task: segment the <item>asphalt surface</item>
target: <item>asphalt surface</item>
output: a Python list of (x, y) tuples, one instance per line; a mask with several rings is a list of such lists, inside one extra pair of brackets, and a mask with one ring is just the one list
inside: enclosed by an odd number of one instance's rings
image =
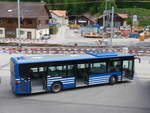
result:
[(150, 85), (150, 79), (142, 79), (136, 78), (134, 81), (130, 82), (122, 83), (111, 86), (106, 84), (107, 85), (101, 85), (92, 87), (66, 90), (56, 94), (49, 93), (37, 94), (26, 96), (17, 96), (13, 95), (9, 87), (9, 85), (5, 85), (5, 87), (2, 86), (0, 92), (2, 92), (0, 95), (0, 113), (53, 113), (77, 113), (75, 112), (82, 113), (92, 113), (90, 112), (99, 113), (150, 113), (150, 89), (149, 91)]
[(12, 93), (10, 88), (9, 63), (9, 58), (12, 56), (17, 56), (19, 55), (14, 55), (2, 54), (0, 62), (1, 62), (0, 67), (0, 76), (2, 79), (2, 81), (0, 85), (0, 113), (92, 113), (90, 112), (97, 113), (150, 113), (150, 70), (148, 70), (150, 66), (149, 60), (150, 61), (149, 57), (144, 57), (141, 59), (141, 63), (139, 63), (137, 59), (136, 62), (135, 69), (136, 71), (136, 75), (134, 80), (129, 82), (120, 83), (112, 86), (107, 84), (103, 85), (94, 86), (90, 87), (73, 89), (65, 90), (61, 92), (56, 94), (50, 93), (46, 93), (30, 95), (16, 96)]
[[(75, 30), (71, 29), (70, 29), (66, 26), (61, 26), (59, 29), (58, 33), (56, 35), (52, 35), (51, 37), (52, 38), (48, 40), (47, 43), (52, 44), (58, 44), (71, 45), (78, 44), (80, 46), (88, 46), (86, 45), (91, 46), (110, 46), (110, 38), (104, 38), (106, 39), (100, 38), (86, 38), (83, 36), (81, 36), (81, 31), (76, 29)], [(131, 38), (124, 37), (120, 38), (113, 38), (112, 43), (113, 46), (129, 46), (127, 47), (134, 46), (141, 46), (141, 47), (145, 46), (149, 46), (150, 42), (150, 37), (145, 38), (144, 42), (141, 41), (137, 38)], [(104, 42), (105, 43), (98, 43), (98, 40), (100, 40)], [(125, 42), (127, 43), (124, 43)]]
[[(73, 45), (77, 44), (79, 46), (110, 46), (110, 38), (86, 38), (83, 36), (81, 36), (81, 31), (76, 29), (74, 30), (75, 29), (70, 29), (66, 26), (61, 26), (59, 29), (57, 34), (55, 35), (51, 35), (51, 38), (48, 40), (44, 41), (40, 40), (42, 41), (29, 40), (31, 41), (27, 40), (29, 41), (22, 40), (21, 43), (26, 43), (35, 44), (35, 43), (39, 44), (39, 43), (43, 44), (47, 44), (62, 45)], [(119, 36), (118, 38), (113, 38), (112, 41), (112, 46), (128, 46), (126, 47), (135, 46), (141, 46), (141, 47), (145, 46), (149, 46), (150, 42), (150, 37), (145, 38), (144, 42), (141, 42), (138, 38), (134, 38), (122, 37)], [(7, 38), (6, 43), (8, 43), (12, 42), (12, 40), (8, 40)], [(17, 44), (18, 42), (17, 40), (17, 42), (15, 41)], [(124, 43), (125, 42), (127, 43)]]

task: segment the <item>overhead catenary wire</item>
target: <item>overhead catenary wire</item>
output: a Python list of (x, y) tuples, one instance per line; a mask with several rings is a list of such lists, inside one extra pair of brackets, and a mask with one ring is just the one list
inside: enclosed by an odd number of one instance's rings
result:
[(80, 4), (84, 4), (97, 3), (104, 2), (101, 0), (97, 1), (93, 1), (81, 2), (77, 2), (65, 3), (56, 3), (52, 4), (48, 3), (47, 5), (49, 6), (50, 5), (55, 5), (53, 6), (58, 5), (71, 5)]
[[(105, 2), (102, 0), (98, 0), (96, 1), (90, 1), (82, 2), (78, 2), (64, 3), (57, 3), (51, 4), (53, 3), (48, 3), (45, 5), (51, 6), (64, 5), (71, 5), (84, 4), (96, 3)], [(150, 2), (150, 0), (148, 1), (144, 0), (144, 1), (135, 0), (135, 1), (130, 0), (132, 1), (115, 1), (118, 2)]]

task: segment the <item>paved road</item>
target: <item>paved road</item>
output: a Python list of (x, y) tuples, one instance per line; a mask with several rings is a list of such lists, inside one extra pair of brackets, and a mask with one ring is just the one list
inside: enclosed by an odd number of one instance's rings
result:
[(150, 99), (149, 101), (150, 95), (150, 79), (138, 79), (137, 77), (137, 79), (131, 82), (118, 84), (113, 86), (107, 85), (103, 85), (86, 88), (74, 89), (70, 90), (66, 90), (57, 94), (53, 94), (49, 93), (41, 94), (26, 96), (21, 96), (17, 97), (12, 94), (8, 85), (5, 85), (5, 90), (3, 86), (0, 92), (3, 94), (0, 94), (0, 113), (49, 113), (47, 112), (54, 113), (77, 113), (75, 112), (82, 113), (92, 113), (90, 112), (99, 113), (101, 110), (101, 113), (150, 113)]
[[(51, 44), (72, 45), (78, 44), (80, 46), (109, 46), (110, 42), (110, 38), (105, 38), (104, 40), (101, 38), (84, 38), (81, 34), (80, 30), (76, 30), (70, 29), (66, 26), (61, 26), (59, 29), (58, 33), (55, 35), (51, 35), (51, 38), (48, 40), (42, 41), (44, 40), (38, 41), (40, 40), (29, 40), (31, 41), (27, 40), (22, 40), (21, 43), (28, 43), (32, 44), (32, 43)], [(137, 38), (131, 38), (124, 37), (120, 38), (113, 38), (112, 43), (113, 46), (129, 46), (127, 47), (134, 46), (141, 46), (141, 47), (145, 46), (149, 46), (150, 42), (150, 37), (147, 37), (144, 41), (144, 42), (139, 41), (139, 39)], [(10, 39), (12, 40), (6, 39), (8, 40), (0, 40), (1, 42), (6, 41), (6, 43), (13, 42), (17, 42), (18, 44), (18, 40), (14, 40)], [(101, 43), (102, 39), (104, 43)], [(100, 40), (99, 42), (97, 41)], [(127, 43), (124, 43), (125, 42)]]
[(49, 93), (39, 94), (27, 96), (17, 96), (13, 95), (10, 88), (9, 69), (9, 61), (8, 59), (12, 56), (17, 56), (15, 55), (2, 54), (4, 55), (1, 55), (0, 63), (1, 61), (0, 68), (1, 66), (0, 75), (2, 78), (2, 82), (0, 85), (0, 113), (55, 113), (92, 113), (90, 112), (99, 113), (150, 113), (150, 76), (149, 78), (150, 73), (149, 69), (150, 65), (148, 61), (150, 60), (149, 57), (143, 57), (141, 61), (143, 61), (140, 63), (136, 62), (136, 74), (137, 74), (134, 80), (130, 82), (127, 82), (114, 85), (113, 86), (109, 85), (101, 85), (92, 87), (67, 90), (61, 92), (56, 94)]
[[(71, 28), (71, 30), (66, 26), (62, 26), (59, 28), (59, 32), (55, 35), (52, 35), (51, 39), (49, 39), (47, 43), (54, 44), (58, 44), (73, 45), (76, 43), (80, 46), (99, 46), (99, 44), (97, 40), (104, 40), (101, 38), (84, 38), (81, 34), (80, 30), (72, 30)], [(144, 44), (147, 45), (150, 43), (150, 38), (145, 39), (145, 42), (140, 42), (139, 39), (133, 38), (119, 38), (121, 39), (114, 38), (112, 43), (115, 47), (116, 45), (120, 46), (118, 45), (127, 46), (132, 46), (134, 45), (139, 46), (143, 46)], [(107, 45), (110, 41), (110, 39), (105, 38), (104, 41), (106, 42), (105, 44), (103, 43), (102, 45)], [(124, 43), (125, 42), (127, 43)]]

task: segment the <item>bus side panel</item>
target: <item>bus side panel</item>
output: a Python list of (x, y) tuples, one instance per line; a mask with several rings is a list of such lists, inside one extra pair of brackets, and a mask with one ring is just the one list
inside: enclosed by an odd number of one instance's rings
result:
[(16, 70), (15, 68), (16, 72), (16, 82), (17, 80), (18, 84), (16, 84), (16, 94), (30, 94), (31, 93), (30, 82), (29, 80), (25, 80), (24, 77), (23, 79), (19, 73), (19, 64), (16, 64)]
[(20, 83), (16, 85), (16, 94), (30, 94), (31, 93), (30, 89), (29, 85), (30, 87), (30, 82), (26, 82), (25, 80), (20, 80)]
[(61, 82), (62, 84), (63, 89), (70, 88), (76, 87), (75, 86), (75, 77), (69, 77), (67, 78), (48, 78), (47, 83), (47, 87), (48, 91), (51, 91), (51, 87), (54, 82)]
[(100, 84), (109, 83), (109, 78), (113, 75), (118, 77), (118, 81), (121, 81), (122, 79), (121, 72), (113, 72), (113, 73), (99, 74), (97, 74), (89, 75), (89, 85), (93, 85)]

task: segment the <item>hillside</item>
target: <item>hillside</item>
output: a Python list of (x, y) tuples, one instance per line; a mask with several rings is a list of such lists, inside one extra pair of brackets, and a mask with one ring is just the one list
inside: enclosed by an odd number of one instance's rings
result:
[(125, 12), (129, 14), (130, 18), (129, 19), (133, 18), (132, 17), (132, 15), (138, 15), (139, 25), (142, 26), (150, 25), (150, 10), (149, 9), (139, 8), (119, 8), (118, 7), (117, 12)]

